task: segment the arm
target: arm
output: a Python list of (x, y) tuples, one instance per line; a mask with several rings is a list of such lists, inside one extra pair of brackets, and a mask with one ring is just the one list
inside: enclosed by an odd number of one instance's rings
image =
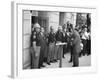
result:
[(33, 41), (33, 47), (35, 53), (36, 51), (36, 41)]
[(72, 40), (72, 44), (75, 45), (77, 43), (78, 37), (77, 36)]
[(36, 35), (35, 31), (32, 35), (32, 45), (34, 46), (32, 46), (35, 52), (36, 52)]
[(75, 45), (77, 42), (79, 38), (79, 36), (77, 32), (75, 32), (72, 36), (73, 40), (72, 41), (72, 45)]

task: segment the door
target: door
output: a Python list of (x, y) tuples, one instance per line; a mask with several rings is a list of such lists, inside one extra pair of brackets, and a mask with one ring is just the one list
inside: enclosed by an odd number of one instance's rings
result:
[(48, 34), (49, 26), (49, 18), (48, 17), (44, 17), (32, 16), (32, 24), (37, 23), (39, 23), (40, 26), (44, 28), (46, 34), (47, 32)]

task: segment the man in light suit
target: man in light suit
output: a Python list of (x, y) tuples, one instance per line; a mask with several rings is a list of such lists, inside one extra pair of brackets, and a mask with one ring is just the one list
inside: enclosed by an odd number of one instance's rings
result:
[(80, 45), (81, 41), (79, 33), (74, 29), (73, 28), (72, 26), (71, 32), (72, 34), (71, 33), (72, 37), (72, 40), (73, 38), (72, 43), (72, 49), (73, 47), (72, 51), (73, 55), (72, 53), (73, 57), (72, 55), (73, 59), (73, 67), (78, 67), (79, 65), (79, 54), (81, 51), (81, 46)]

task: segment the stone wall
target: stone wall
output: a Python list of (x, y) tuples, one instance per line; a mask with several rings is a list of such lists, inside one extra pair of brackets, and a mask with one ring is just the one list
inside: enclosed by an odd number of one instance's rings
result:
[(61, 12), (60, 15), (60, 19), (59, 23), (62, 27), (65, 23), (66, 24), (67, 21), (69, 21), (73, 24), (74, 28), (76, 24), (76, 13), (71, 13)]
[(42, 17), (47, 18), (47, 22), (48, 21), (46, 26), (47, 28), (48, 33), (50, 30), (50, 26), (53, 26), (54, 27), (54, 31), (57, 31), (59, 25), (61, 25), (61, 26), (67, 22), (68, 21), (69, 21), (73, 24), (74, 24), (75, 27), (76, 23), (76, 13), (63, 13), (55, 12), (47, 11), (49, 12), (45, 11), (30, 11), (26, 10), (24, 11), (23, 12), (23, 67), (24, 69), (29, 68), (30, 68), (30, 63), (31, 63), (30, 59), (31, 61), (30, 50), (30, 43), (31, 29), (31, 25), (32, 25), (31, 21), (31, 17), (34, 16)]
[(48, 33), (50, 30), (50, 26), (53, 26), (55, 31), (58, 29), (59, 23), (59, 12), (55, 12), (47, 11), (49, 12), (45, 11), (39, 11), (38, 14), (39, 17), (47, 17), (49, 20), (47, 28), (48, 26)]
[(30, 11), (26, 10), (27, 11), (23, 11), (23, 67), (24, 69), (30, 67), (30, 43), (31, 29), (31, 15)]

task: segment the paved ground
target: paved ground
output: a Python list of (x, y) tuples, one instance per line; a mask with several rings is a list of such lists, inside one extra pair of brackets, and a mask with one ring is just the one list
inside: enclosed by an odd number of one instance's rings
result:
[[(83, 56), (79, 58), (79, 66), (90, 66), (91, 64), (91, 55), (87, 56)], [(66, 57), (62, 59), (62, 67), (72, 67), (72, 64), (74, 63), (70, 63), (68, 62), (70, 58), (70, 54), (68, 53), (64, 56)], [(55, 63), (51, 63), (51, 65), (47, 65), (45, 62), (44, 65), (47, 66), (43, 68), (58, 68), (59, 66), (59, 60)]]

